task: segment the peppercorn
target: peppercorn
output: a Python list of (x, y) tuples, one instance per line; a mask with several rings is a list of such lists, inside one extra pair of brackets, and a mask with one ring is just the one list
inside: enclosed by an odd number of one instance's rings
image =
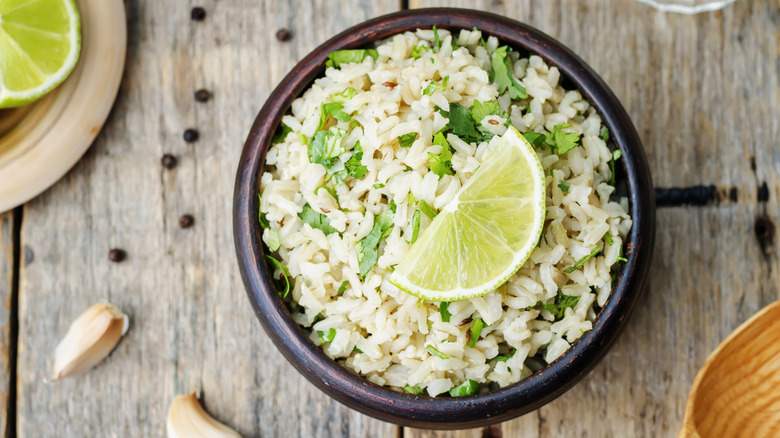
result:
[(194, 218), (193, 216), (189, 214), (184, 214), (186, 215), (182, 215), (179, 219), (179, 226), (184, 229), (186, 229), (192, 227), (194, 223)]
[(277, 40), (282, 41), (280, 42), (285, 42), (290, 40), (292, 36), (288, 29), (284, 28), (277, 30), (276, 36)]
[(206, 16), (206, 12), (204, 8), (200, 7), (193, 7), (191, 11), (191, 19), (194, 21), (202, 21), (204, 20)]
[(208, 101), (210, 99), (211, 95), (211, 94), (208, 90), (204, 89), (198, 89), (194, 94), (196, 101), (204, 103)]
[(110, 250), (108, 256), (110, 261), (114, 262), (115, 263), (119, 263), (123, 261), (126, 257), (126, 252), (121, 249), (115, 248)]
[(167, 169), (171, 169), (175, 168), (177, 164), (177, 160), (176, 157), (170, 154), (165, 154), (161, 159), (161, 163), (163, 167)]
[(183, 136), (184, 141), (188, 143), (192, 143), (197, 141), (199, 137), (199, 133), (196, 129), (189, 128), (184, 131)]

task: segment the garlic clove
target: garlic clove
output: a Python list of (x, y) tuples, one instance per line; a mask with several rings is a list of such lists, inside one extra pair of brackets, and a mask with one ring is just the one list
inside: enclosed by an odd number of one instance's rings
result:
[(92, 306), (85, 311), (72, 323), (65, 336), (56, 347), (53, 380), (57, 380), (82, 373), (92, 368), (104, 359), (115, 348), (122, 336), (126, 333), (128, 326), (128, 318), (116, 307), (107, 303), (99, 303)]
[(218, 422), (205, 411), (199, 402), (195, 392), (190, 394), (176, 397), (170, 406), (167, 419), (167, 438), (242, 438), (239, 434), (230, 428)]

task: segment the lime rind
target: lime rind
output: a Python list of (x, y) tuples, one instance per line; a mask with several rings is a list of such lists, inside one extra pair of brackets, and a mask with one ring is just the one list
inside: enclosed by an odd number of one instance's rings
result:
[[(11, 35), (3, 27), (3, 18), (0, 14), (0, 46), (6, 46), (6, 56), (0, 55), (0, 108), (12, 108), (26, 105), (39, 99), (65, 81), (77, 64), (81, 51), (81, 21), (75, 0), (57, 0), (65, 9), (69, 24), (68, 32), (61, 35), (71, 42), (70, 49), (61, 66), (55, 72), (48, 74), (41, 71), (36, 62), (25, 52)], [(41, 83), (31, 88), (20, 90), (9, 89), (4, 81), (5, 69), (20, 68), (14, 65), (2, 65), (13, 56), (7, 47), (13, 47), (14, 54), (19, 57), (26, 58), (28, 71), (31, 67), (37, 70), (33, 73), (46, 77)], [(33, 2), (26, 2), (11, 10), (5, 11), (4, 14), (9, 14), (17, 10), (42, 1), (38, 0)], [(8, 27), (13, 26), (19, 28), (25, 28), (25, 24), (8, 21)], [(31, 27), (30, 32), (46, 32), (40, 29)]]
[[(424, 300), (440, 302), (476, 298), (487, 294), (497, 289), (511, 278), (524, 264), (537, 244), (543, 230), (546, 207), (546, 193), (544, 171), (538, 156), (530, 144), (515, 128), (510, 127), (506, 134), (499, 141), (499, 147), (516, 147), (520, 149), (532, 173), (531, 178), (535, 182), (533, 195), (530, 199), (536, 201), (533, 211), (534, 219), (527, 238), (521, 248), (513, 251), (515, 255), (511, 263), (497, 275), (493, 275), (491, 279), (478, 285), (466, 288), (458, 287), (451, 290), (445, 291), (426, 288), (414, 283), (397, 268), (389, 279), (391, 283), (405, 292)], [(439, 215), (415, 244), (426, 247), (436, 230), (446, 225), (444, 222), (457, 213), (460, 202), (460, 195), (479, 181), (479, 169), (461, 188), (452, 201), (443, 207)], [(483, 170), (492, 163), (487, 163), (493, 156), (496, 161), (503, 157), (499, 150), (485, 160), (482, 165)], [(410, 261), (411, 265), (417, 265), (418, 260)], [(456, 269), (461, 272), (459, 265)], [(480, 201), (465, 201), (469, 202), (482, 202)], [(431, 236), (426, 240), (426, 235)], [(459, 229), (454, 232), (459, 233)]]

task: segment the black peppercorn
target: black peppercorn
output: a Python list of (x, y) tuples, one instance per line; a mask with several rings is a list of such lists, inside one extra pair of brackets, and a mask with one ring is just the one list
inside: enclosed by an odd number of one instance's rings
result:
[(206, 12), (204, 8), (200, 7), (193, 7), (191, 11), (191, 19), (194, 21), (200, 21), (204, 20), (206, 16)]
[(167, 169), (171, 169), (177, 166), (177, 161), (176, 157), (170, 154), (166, 154), (162, 156), (161, 162), (162, 166)]
[(195, 129), (189, 128), (184, 131), (183, 136), (184, 141), (188, 143), (192, 143), (198, 140), (199, 136), (199, 132)]
[(194, 223), (194, 218), (193, 216), (189, 214), (185, 214), (179, 218), (179, 226), (184, 229), (192, 227)]
[(208, 101), (211, 98), (211, 94), (208, 90), (202, 89), (198, 90), (193, 94), (196, 100), (196, 101), (204, 103)]
[(115, 248), (110, 250), (108, 256), (110, 261), (114, 262), (115, 263), (119, 263), (123, 261), (126, 257), (126, 252), (121, 249)]
[(292, 36), (288, 29), (284, 28), (277, 30), (276, 36), (277, 40), (284, 42), (288, 41), (290, 40)]

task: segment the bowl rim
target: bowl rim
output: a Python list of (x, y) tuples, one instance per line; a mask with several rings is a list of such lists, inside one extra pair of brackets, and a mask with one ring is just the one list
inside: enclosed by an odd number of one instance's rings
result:
[[(510, 419), (534, 410), (553, 400), (572, 387), (596, 366), (620, 333), (644, 288), (651, 260), (655, 236), (655, 205), (651, 175), (641, 141), (627, 113), (617, 98), (600, 77), (579, 57), (553, 38), (526, 24), (488, 12), (451, 8), (427, 8), (401, 11), (371, 19), (348, 29), (325, 42), (301, 60), (273, 91), (258, 114), (245, 143), (237, 170), (234, 195), (234, 242), (242, 278), (255, 314), (278, 349), (293, 366), (321, 390), (339, 402), (370, 416), (405, 426), (442, 429), (457, 429), (483, 426)], [(618, 274), (617, 284), (596, 318), (592, 329), (586, 332), (559, 358), (520, 382), (482, 394), (457, 398), (437, 398), (411, 395), (373, 384), (331, 359), (311, 341), (293, 319), (271, 282), (261, 238), (262, 230), (257, 219), (261, 171), (270, 141), (289, 105), (323, 72), (327, 55), (335, 50), (358, 48), (404, 31), (434, 26), (446, 29), (470, 29), (475, 27), (517, 50), (523, 50), (542, 57), (549, 65), (554, 65), (598, 111), (614, 142), (622, 152), (624, 158), (618, 164), (625, 175), (633, 225), (627, 240), (627, 261)]]

